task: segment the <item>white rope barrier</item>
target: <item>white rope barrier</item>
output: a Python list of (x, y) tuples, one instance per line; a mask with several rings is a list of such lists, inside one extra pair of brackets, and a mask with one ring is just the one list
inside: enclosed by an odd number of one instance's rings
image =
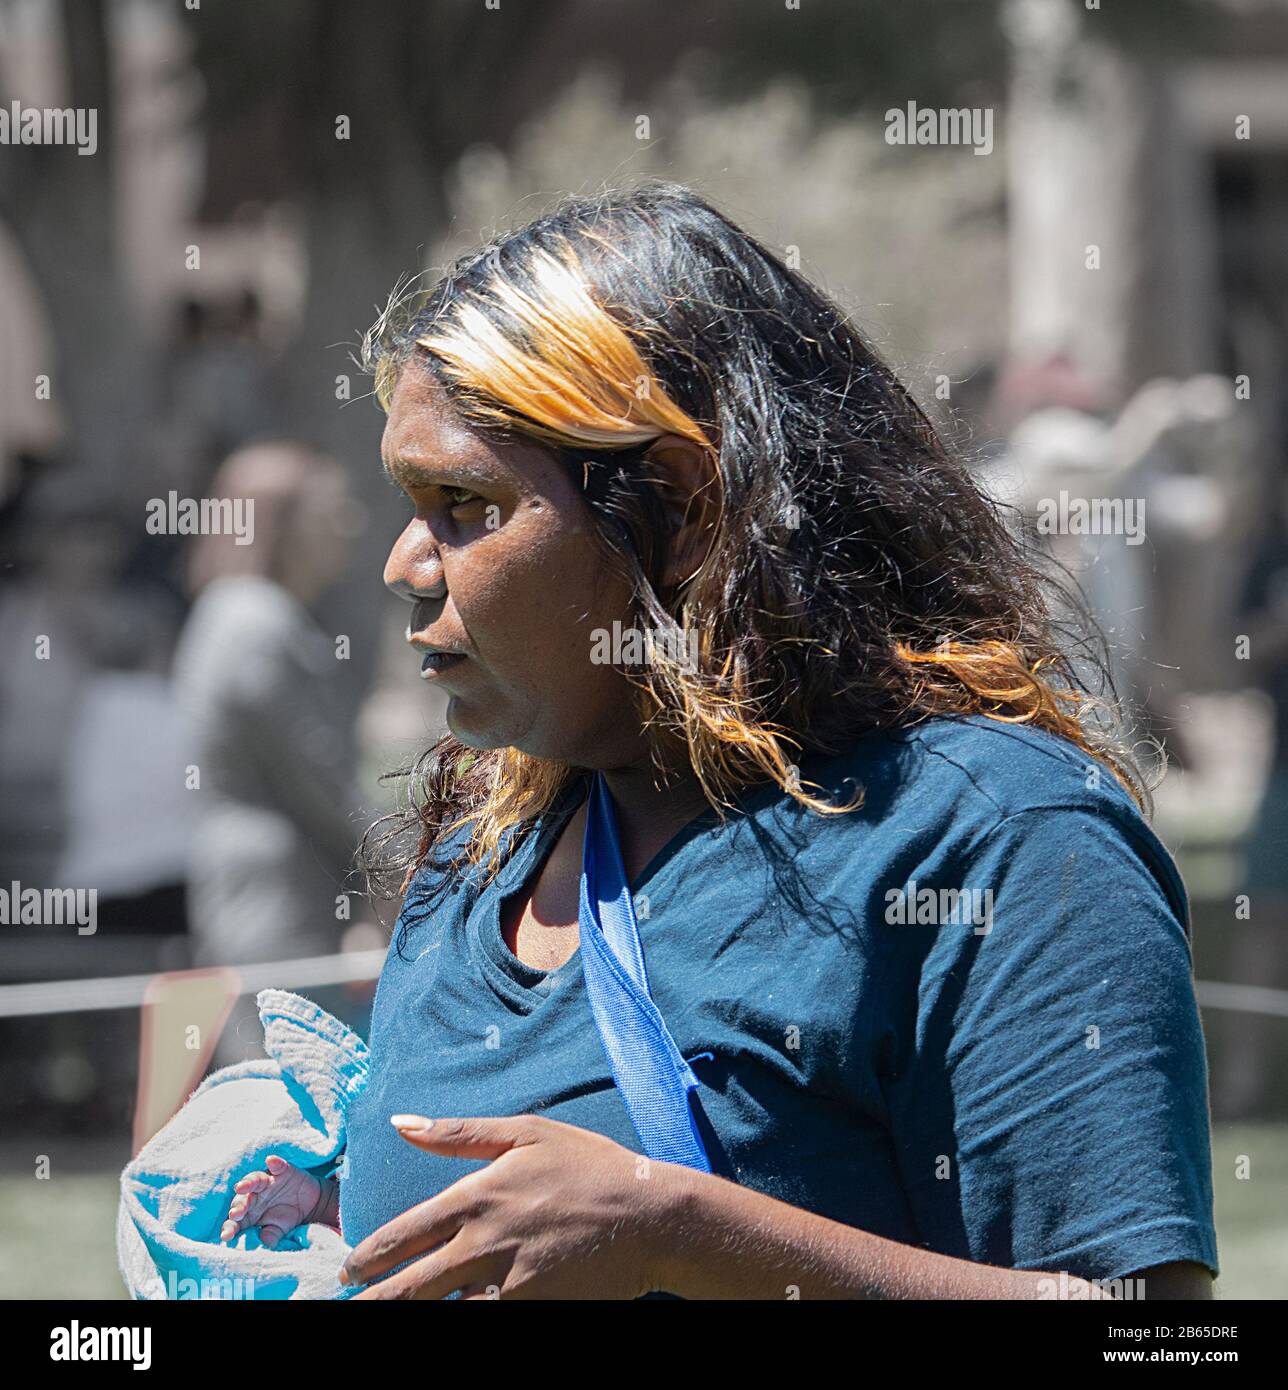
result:
[[(0, 1018), (141, 1007), (149, 984), (161, 974), (182, 972), (155, 972), (148, 974), (22, 984), (0, 985)], [(226, 967), (240, 975), (242, 995), (252, 994), (266, 988), (298, 989), (375, 980), (379, 975), (386, 953), (384, 949), (372, 950)]]
[[(141, 1007), (148, 985), (163, 971), (149, 974), (18, 984), (0, 985), (0, 1018), (83, 1012)], [(374, 980), (378, 977), (387, 951), (380, 949), (227, 967), (240, 975), (243, 996), (267, 988), (298, 989)], [(1288, 1018), (1288, 991), (1254, 986), (1197, 980), (1196, 993), (1200, 1006), (1207, 1008)]]
[(1202, 1007), (1248, 1013), (1258, 1013), (1288, 1018), (1288, 991), (1255, 986), (1216, 982), (1196, 981), (1196, 992), (1198, 1001)]

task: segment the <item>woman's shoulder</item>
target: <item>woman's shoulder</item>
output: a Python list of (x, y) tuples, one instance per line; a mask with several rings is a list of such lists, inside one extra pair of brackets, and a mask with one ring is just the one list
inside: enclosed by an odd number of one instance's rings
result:
[(911, 801), (925, 809), (938, 804), (957, 818), (986, 821), (1042, 809), (1081, 809), (1145, 824), (1134, 802), (1107, 765), (1067, 739), (1046, 731), (976, 716), (934, 718), (864, 736), (838, 754), (814, 759), (808, 766), (825, 784), (852, 781), (879, 790), (893, 802)]
[(862, 736), (839, 753), (803, 759), (801, 776), (828, 788), (829, 799), (848, 800), (856, 786), (864, 790), (862, 822), (883, 824), (896, 834), (902, 829), (921, 836), (965, 844), (980, 840), (1003, 825), (1098, 822), (1127, 839), (1151, 859), (1171, 860), (1130, 795), (1108, 766), (1071, 741), (1046, 731), (976, 716), (938, 717)]
[(1163, 891), (1183, 923), (1189, 914), (1186, 893), (1174, 860), (1110, 768), (1067, 739), (1045, 731), (973, 716), (961, 718), (936, 718), (864, 737), (840, 754), (812, 762), (816, 780), (845, 796), (849, 782), (864, 788), (863, 810), (853, 823), (854, 835), (877, 826), (901, 864), (917, 846), (924, 846), (928, 859), (966, 871), (989, 857), (1006, 857), (1022, 849), (1026, 864), (1045, 856), (1062, 861), (1070, 854), (1105, 877), (1147, 873)]
[(288, 625), (296, 618), (297, 602), (282, 586), (263, 576), (252, 574), (220, 575), (205, 586), (194, 601), (192, 612), (209, 622), (259, 626), (269, 624)]
[(259, 699), (273, 690), (295, 699), (300, 676), (324, 678), (335, 674), (334, 648), (295, 597), (279, 585), (257, 575), (221, 576), (207, 585), (196, 599), (182, 633), (175, 660), (175, 675), (186, 693), (201, 704), (213, 699)]

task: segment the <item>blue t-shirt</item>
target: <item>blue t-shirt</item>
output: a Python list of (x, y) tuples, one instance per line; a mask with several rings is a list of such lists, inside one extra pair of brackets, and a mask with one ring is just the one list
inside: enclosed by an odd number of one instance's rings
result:
[[(982, 1263), (1113, 1279), (1164, 1261), (1198, 1261), (1216, 1272), (1206, 1058), (1193, 987), (1186, 894), (1171, 859), (1110, 773), (1057, 736), (975, 718), (943, 719), (858, 739), (844, 754), (803, 758), (800, 776), (848, 802), (857, 782), (867, 793), (860, 811), (823, 818), (769, 784), (746, 791), (724, 826), (709, 811), (681, 830), (632, 885), (652, 996), (700, 1082), (698, 1123), (715, 1171), (747, 1187), (879, 1236)], [(468, 878), (423, 912), (427, 874), (412, 885), (380, 979), (372, 1020), (370, 1082), (348, 1113), (348, 1175), (341, 1185), (342, 1232), (352, 1244), (481, 1164), (426, 1154), (397, 1137), (387, 1118), (399, 1111), (456, 1118), (538, 1112), (641, 1150), (594, 1025), (578, 952), (552, 973), (519, 963), (501, 939), (499, 901), (529, 880), (585, 793), (580, 782), (563, 795), (486, 889)]]

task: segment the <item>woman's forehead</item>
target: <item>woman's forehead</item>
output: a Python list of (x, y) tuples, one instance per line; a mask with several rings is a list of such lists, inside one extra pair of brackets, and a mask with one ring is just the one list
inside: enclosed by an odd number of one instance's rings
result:
[(389, 415), (380, 447), (385, 468), (399, 482), (461, 482), (471, 479), (479, 483), (524, 480), (549, 484), (551, 476), (562, 473), (548, 451), (536, 443), (509, 442), (490, 439), (463, 420), (441, 383), (422, 363), (412, 360), (403, 371), (390, 404)]
[(389, 451), (405, 452), (406, 448), (430, 446), (436, 451), (462, 449), (478, 441), (452, 405), (444, 388), (432, 371), (416, 358), (412, 358), (403, 368), (391, 401), (382, 445), (389, 463), (394, 456)]

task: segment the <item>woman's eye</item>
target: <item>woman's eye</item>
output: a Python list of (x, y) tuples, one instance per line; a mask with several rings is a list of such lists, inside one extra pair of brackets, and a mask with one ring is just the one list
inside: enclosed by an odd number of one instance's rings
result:
[(453, 508), (460, 507), (472, 501), (481, 500), (478, 495), (464, 487), (446, 488), (444, 494), (449, 504)]

